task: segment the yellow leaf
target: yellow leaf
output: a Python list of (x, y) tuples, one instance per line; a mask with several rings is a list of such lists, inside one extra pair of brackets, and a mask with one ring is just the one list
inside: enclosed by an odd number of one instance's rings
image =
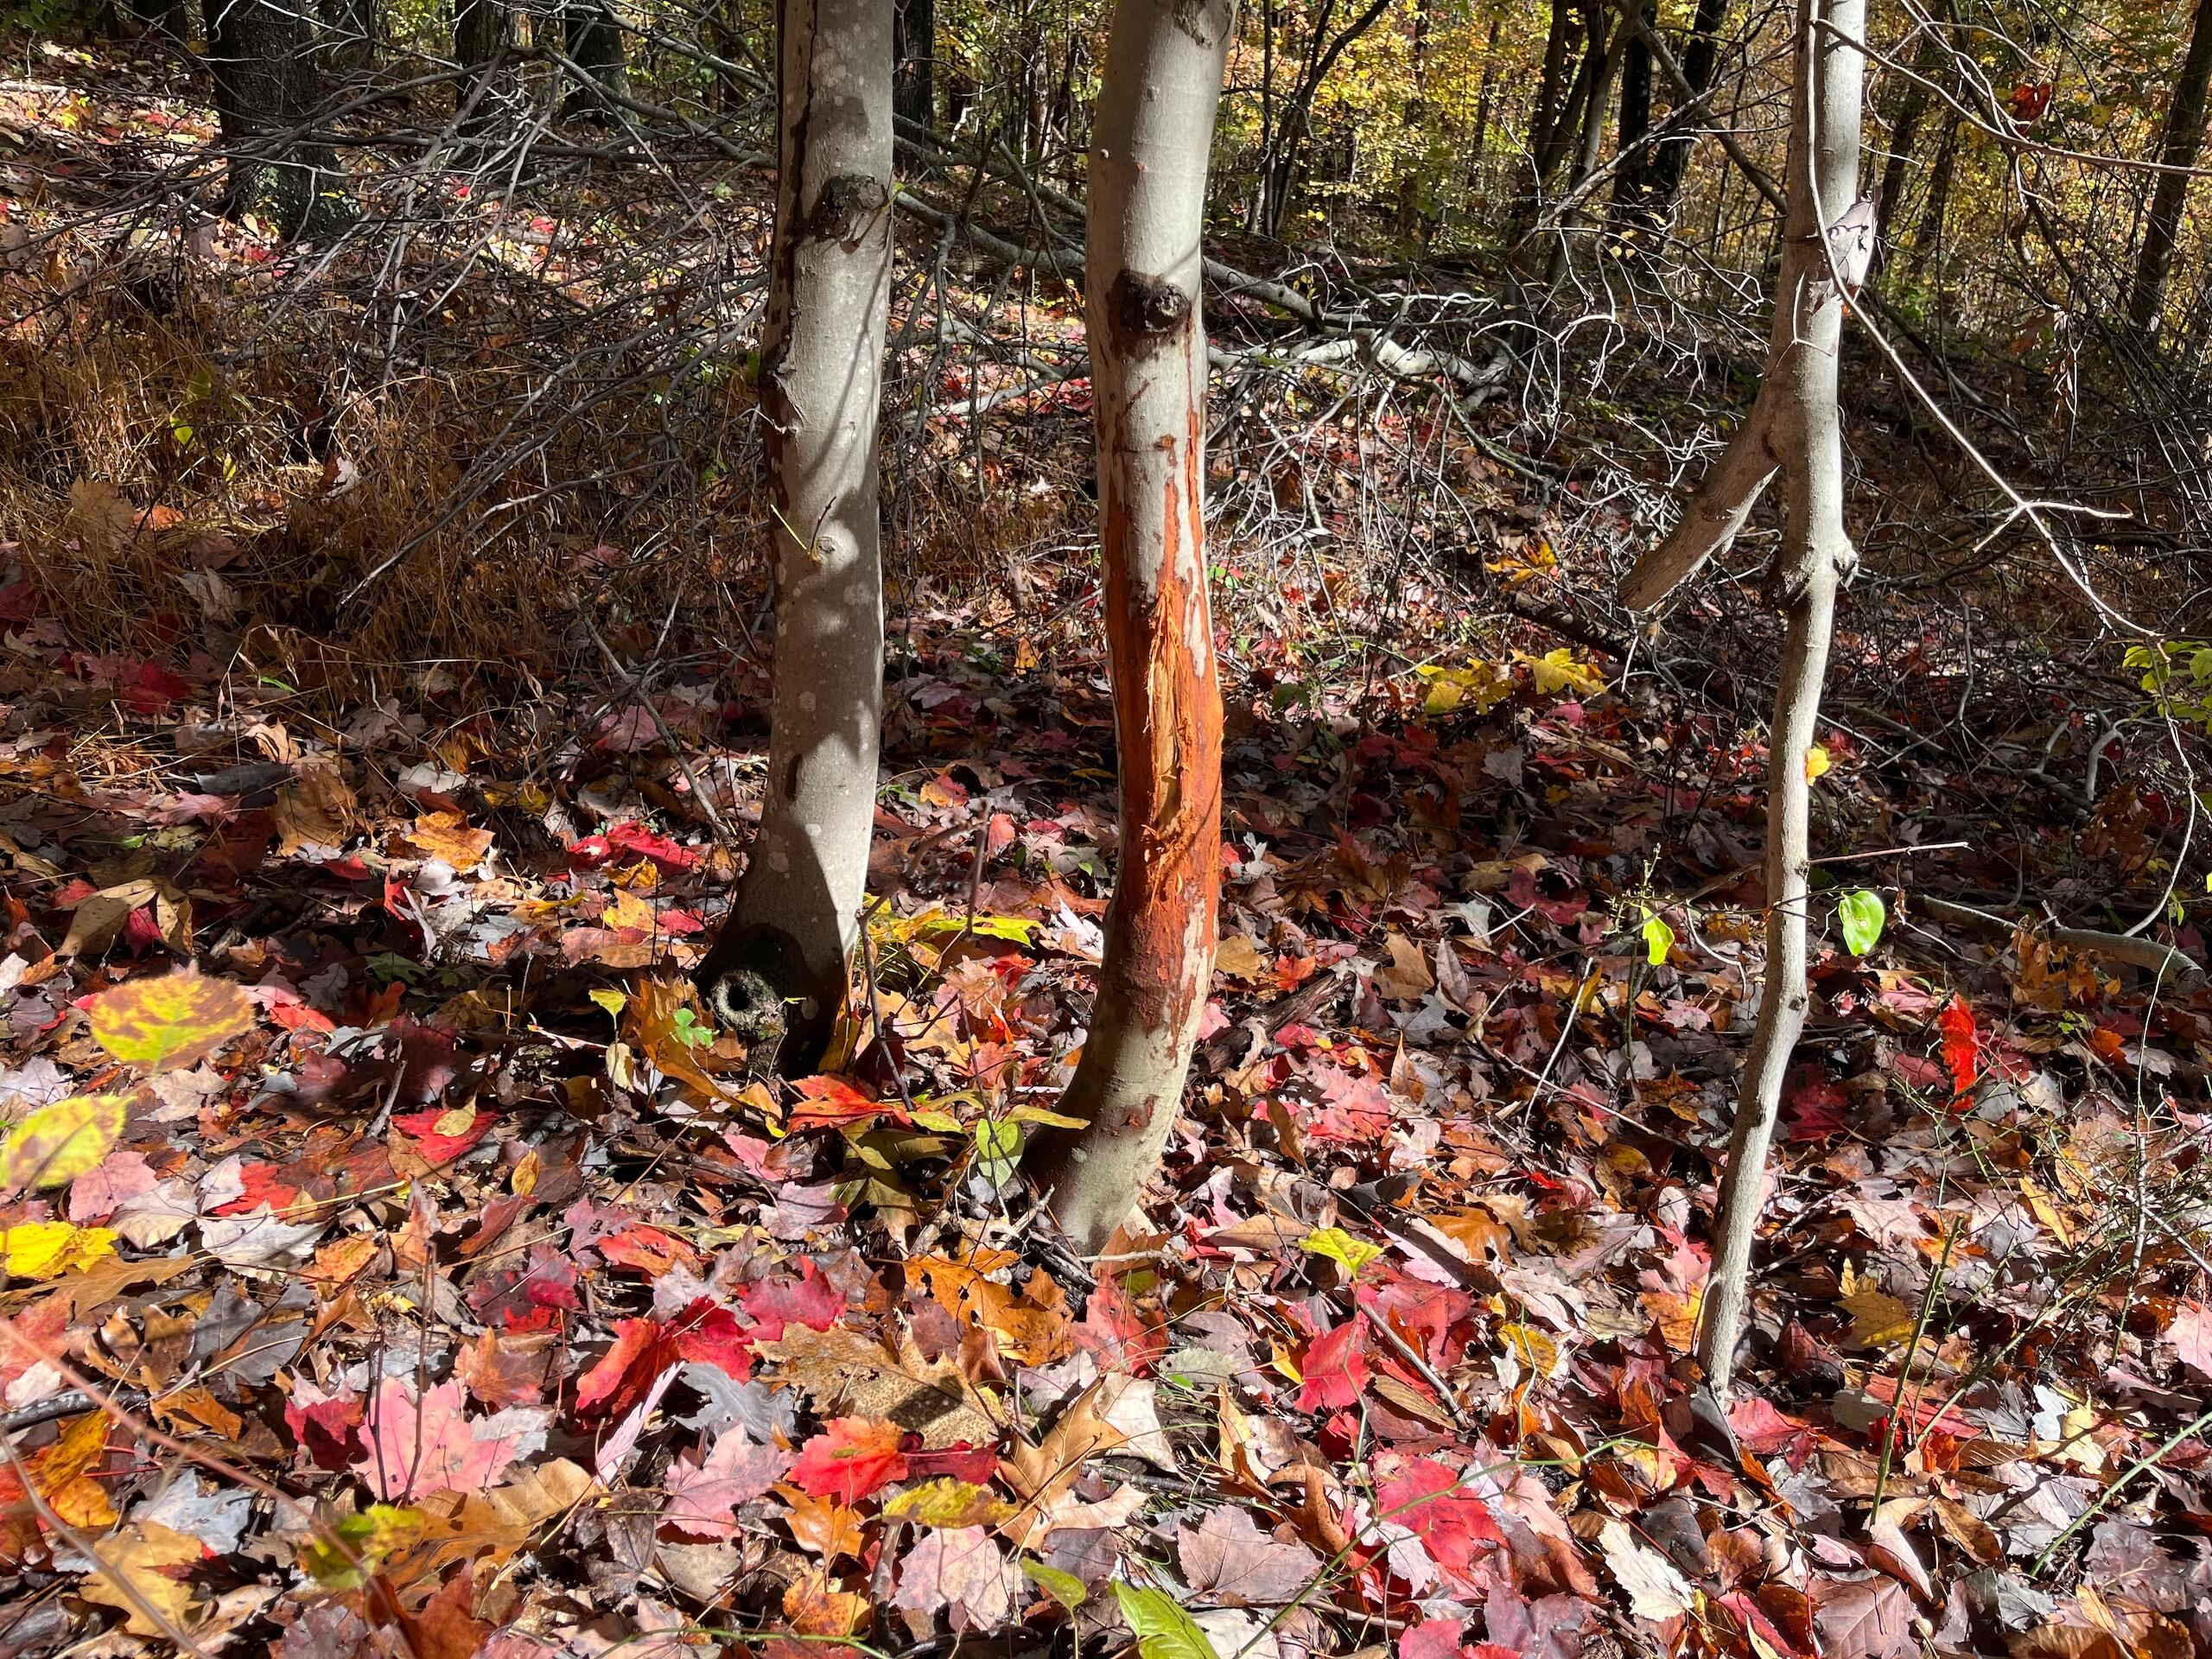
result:
[(75, 1226), (66, 1222), (48, 1221), (18, 1224), (0, 1231), (0, 1256), (10, 1276), (37, 1281), (54, 1278), (72, 1269), (87, 1268), (115, 1253), (117, 1233), (104, 1228)]
[(114, 1524), (118, 1517), (104, 1484), (87, 1472), (105, 1458), (109, 1438), (107, 1416), (97, 1409), (74, 1420), (56, 1440), (32, 1458), (28, 1471), (36, 1489), (66, 1525), (102, 1529)]
[(493, 842), (493, 832), (469, 828), (464, 815), (457, 810), (431, 812), (416, 817), (405, 839), (428, 857), (445, 862), (459, 874), (474, 870)]
[(1514, 688), (1510, 672), (1477, 658), (1470, 658), (1464, 668), (1445, 668), (1424, 665), (1415, 671), (1428, 683), (1423, 706), (1424, 714), (1433, 715), (1452, 712), (1468, 703), (1480, 715), (1511, 696)]
[[(139, 1608), (139, 1601), (149, 1605), (177, 1628), (188, 1627), (191, 1587), (176, 1575), (202, 1561), (204, 1553), (199, 1540), (150, 1522), (140, 1522), (92, 1546), (100, 1566), (78, 1591), (83, 1599), (128, 1611), (125, 1629), (132, 1634), (158, 1637), (167, 1633)], [(125, 1583), (137, 1594), (136, 1600), (119, 1586)]]
[(1841, 1306), (1852, 1315), (1853, 1324), (1847, 1339), (1852, 1346), (1862, 1348), (1885, 1347), (1905, 1342), (1911, 1335), (1915, 1321), (1913, 1310), (1904, 1302), (1878, 1289), (1870, 1282), (1863, 1282), (1840, 1299)]
[(60, 1186), (101, 1163), (125, 1127), (128, 1097), (119, 1095), (72, 1096), (36, 1109), (14, 1128), (0, 1151), (0, 1179), (16, 1187)]
[(1805, 772), (1808, 783), (1815, 782), (1831, 769), (1832, 760), (1824, 747), (1817, 744), (1808, 747), (1805, 760)]
[(230, 982), (206, 977), (188, 968), (162, 977), (134, 979), (95, 997), (89, 1014), (92, 1036), (113, 1058), (157, 1071), (190, 1067), (253, 1026), (252, 1003), (239, 987)]
[(899, 1493), (885, 1504), (885, 1516), (912, 1519), (925, 1526), (944, 1529), (995, 1525), (1012, 1515), (1014, 1507), (995, 1497), (988, 1490), (949, 1476), (934, 1478)]
[(1569, 648), (1561, 646), (1537, 658), (1522, 654), (1522, 659), (1529, 664), (1535, 690), (1541, 695), (1572, 693), (1578, 696), (1592, 696), (1605, 690), (1603, 677), (1592, 667), (1575, 661)]

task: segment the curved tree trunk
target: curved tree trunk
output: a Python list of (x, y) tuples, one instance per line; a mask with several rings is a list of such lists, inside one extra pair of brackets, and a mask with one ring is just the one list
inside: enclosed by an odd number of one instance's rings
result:
[(265, 219), (283, 236), (322, 235), (351, 220), (342, 176), (327, 146), (308, 142), (296, 135), (313, 124), (322, 100), (307, 14), (284, 0), (210, 0), (207, 17), (207, 55), (227, 168), (229, 213)]
[(1046, 1131), (1030, 1148), (1029, 1170), (1077, 1247), (1096, 1254), (1135, 1205), (1175, 1121), (1213, 966), (1219, 881), (1222, 711), (1207, 596), (1203, 492), (1206, 344), (1202, 316), (1200, 244), (1210, 148), (1233, 21), (1232, 0), (1118, 0), (1099, 99), (1091, 165), (1085, 307), (1095, 391), (1109, 653), (1115, 694), (1120, 793), (1119, 861), (1090, 1032), (1062, 1109), (1087, 1127)]
[(2209, 91), (2212, 91), (2212, 0), (2199, 0), (2188, 49), (2177, 75), (2158, 159), (2169, 170), (2158, 176), (2129, 296), (2128, 315), (2132, 325), (2146, 334), (2155, 334), (2160, 321), (2177, 244), (2181, 217), (2206, 130)]
[(865, 885), (875, 804), (883, 649), (877, 435), (891, 264), (890, 190), (893, 155), (891, 0), (781, 0), (779, 193), (760, 385), (776, 524), (776, 633), (768, 786), (760, 830), (727, 929), (698, 974), (715, 1014), (756, 1046), (756, 1071), (770, 1054), (786, 1073), (814, 1069), (843, 1002)]
[(1810, 791), (1805, 760), (1815, 739), (1837, 591), (1857, 562), (1843, 519), (1844, 481), (1836, 373), (1845, 307), (1824, 235), (1857, 200), (1864, 58), (1842, 41), (1864, 39), (1866, 0), (1799, 0), (1784, 242), (1765, 377), (1747, 423), (1699, 487), (1674, 532), (1628, 575), (1623, 601), (1639, 609), (1655, 604), (1732, 538), (1776, 469), (1785, 476), (1784, 535), (1770, 575), (1787, 622), (1770, 751), (1768, 841), (1765, 857), (1767, 956), (1759, 1015), (1742, 1078), (1714, 1236), (1714, 1259), (1703, 1303), (1697, 1356), (1716, 1390), (1727, 1389), (1747, 1303), (1749, 1261), (1761, 1210), (1765, 1167), (1785, 1076), (1806, 1017)]

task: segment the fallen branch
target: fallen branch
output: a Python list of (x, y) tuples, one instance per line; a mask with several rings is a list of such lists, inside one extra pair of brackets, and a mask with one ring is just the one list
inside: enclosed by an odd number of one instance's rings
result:
[[(2151, 973), (2180, 981), (2201, 976), (2205, 970), (2191, 957), (2175, 947), (2153, 940), (2109, 931), (2053, 926), (2044, 934), (2052, 944), (2070, 950), (2097, 954)], [(1940, 899), (1913, 895), (1910, 902), (1929, 918), (1986, 938), (2012, 939), (2020, 926), (2034, 927), (2034, 922), (2017, 923), (1998, 913)]]

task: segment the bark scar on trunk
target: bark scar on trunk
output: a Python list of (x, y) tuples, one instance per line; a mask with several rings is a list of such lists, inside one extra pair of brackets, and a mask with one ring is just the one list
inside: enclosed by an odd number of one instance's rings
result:
[(1192, 318), (1192, 298), (1169, 279), (1152, 276), (1126, 269), (1116, 276), (1108, 293), (1109, 310), (1121, 338), (1130, 345), (1150, 344), (1173, 335)]
[(882, 181), (865, 174), (836, 175), (825, 182), (806, 220), (804, 236), (836, 242), (851, 249), (857, 246), (880, 214), (888, 207), (889, 194)]

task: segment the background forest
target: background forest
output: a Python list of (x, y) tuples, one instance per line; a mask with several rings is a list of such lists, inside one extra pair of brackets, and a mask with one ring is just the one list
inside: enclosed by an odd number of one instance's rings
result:
[[(893, 15), (892, 283), (880, 410), (886, 642), (880, 771), (849, 1004), (800, 1067), (692, 988), (771, 799), (777, 537), (771, 328), (779, 14), (760, 3), (0, 0), (0, 1659), (251, 1651), (308, 1659), (1138, 1653), (1145, 1659), (2212, 1654), (2212, 997), (2205, 981), (2212, 632), (2212, 0), (1868, 0), (1859, 198), (1828, 203), (1845, 521), (1859, 554), (1802, 756), (1772, 715), (1802, 663), (1781, 495), (1656, 609), (1648, 566), (1774, 380), (1769, 323), (1821, 236), (1785, 236), (1801, 9), (1777, 0), (1257, 0), (1236, 12), (1205, 193), (1205, 560), (1225, 705), (1219, 944), (1164, 1166), (1104, 1250), (1060, 1230), (1021, 1173), (1101, 1027), (1128, 689), (1114, 683), (1084, 270), (1110, 5), (909, 0)], [(1804, 1032), (1770, 1054), (1777, 1138), (1733, 1350), (1707, 1348), (1731, 1136), (1782, 910), (1797, 917)], [(1799, 798), (1810, 897), (1777, 893), (1762, 856), (1774, 792)]]

